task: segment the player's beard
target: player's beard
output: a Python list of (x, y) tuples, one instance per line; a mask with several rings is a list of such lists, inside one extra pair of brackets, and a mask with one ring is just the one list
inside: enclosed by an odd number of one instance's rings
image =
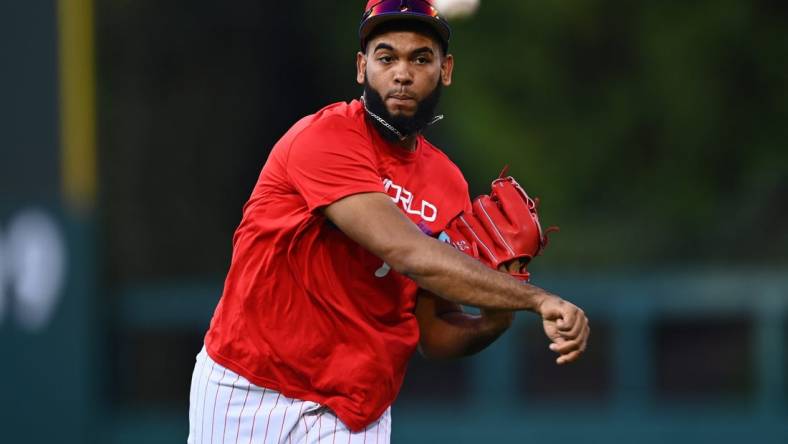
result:
[[(379, 116), (398, 131), (405, 137), (413, 136), (419, 134), (428, 126), (432, 123), (435, 118), (435, 110), (440, 100), (442, 89), (442, 85), (439, 81), (433, 91), (426, 97), (418, 102), (416, 111), (412, 116), (398, 115), (392, 115), (388, 110), (380, 93), (376, 90), (365, 79), (364, 88), (365, 105), (371, 112)], [(370, 118), (380, 134), (385, 139), (394, 142), (399, 142), (401, 138), (376, 119)]]

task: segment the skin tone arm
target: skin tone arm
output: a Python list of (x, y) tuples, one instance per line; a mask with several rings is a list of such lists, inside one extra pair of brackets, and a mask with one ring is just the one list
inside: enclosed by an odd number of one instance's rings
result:
[(587, 338), (590, 331), (585, 313), (574, 305), (538, 287), (520, 282), (504, 273), (489, 269), (477, 261), (457, 251), (451, 246), (425, 235), (399, 210), (388, 196), (382, 193), (363, 193), (346, 197), (326, 207), (324, 211), (326, 216), (349, 237), (390, 265), (394, 270), (413, 279), (421, 288), (454, 303), (478, 307), (490, 310), (530, 310), (542, 316), (546, 334), (552, 342), (551, 349), (560, 355), (557, 361), (560, 365), (577, 359), (585, 349)]
[(515, 313), (511, 311), (484, 312), (478, 316), (464, 312), (460, 305), (447, 301), (431, 293), (422, 291), (418, 297), (416, 311), (420, 332), (419, 351), (426, 359), (452, 359), (471, 355), (479, 352), (491, 344), (506, 331), (511, 324)]
[[(482, 310), (478, 316), (464, 312), (461, 305), (447, 301), (429, 292), (421, 291), (418, 296), (416, 314), (419, 323), (420, 333), (419, 351), (426, 359), (447, 359), (458, 358), (475, 354), (489, 346), (509, 328), (514, 318), (514, 312), (503, 310)], [(502, 265), (499, 271), (506, 272), (520, 272), (522, 267), (519, 261), (513, 261), (506, 266)]]

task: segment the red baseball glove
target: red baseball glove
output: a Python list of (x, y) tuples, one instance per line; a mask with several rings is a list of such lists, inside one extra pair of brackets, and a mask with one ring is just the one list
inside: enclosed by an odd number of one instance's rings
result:
[[(528, 282), (530, 275), (526, 268), (527, 264), (544, 249), (548, 242), (547, 233), (559, 230), (555, 226), (543, 231), (537, 214), (538, 198), (532, 200), (512, 176), (506, 176), (508, 166), (501, 173), (498, 179), (492, 182), (492, 190), (490, 194), (477, 197), (472, 203), (472, 213), (464, 212), (453, 219), (439, 238), (498, 271), (503, 264), (512, 276)], [(518, 262), (520, 266), (511, 266), (514, 261)]]

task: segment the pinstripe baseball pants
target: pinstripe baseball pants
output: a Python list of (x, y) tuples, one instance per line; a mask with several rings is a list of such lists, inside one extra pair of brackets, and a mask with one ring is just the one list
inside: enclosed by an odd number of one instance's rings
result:
[(376, 421), (360, 432), (353, 433), (328, 408), (313, 402), (288, 398), (276, 391), (254, 385), (246, 379), (213, 361), (203, 349), (197, 356), (196, 363), (191, 382), (188, 444), (228, 443), (241, 444), (311, 444), (315, 443), (334, 444), (389, 444), (391, 419), (390, 408)]

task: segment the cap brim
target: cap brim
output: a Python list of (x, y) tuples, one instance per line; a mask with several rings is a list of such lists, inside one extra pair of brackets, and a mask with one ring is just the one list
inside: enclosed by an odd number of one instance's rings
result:
[(443, 21), (437, 18), (424, 16), (411, 13), (392, 12), (378, 15), (363, 22), (359, 30), (359, 35), (362, 46), (367, 42), (367, 38), (372, 33), (373, 29), (383, 23), (398, 19), (405, 20), (419, 21), (430, 25), (438, 34), (443, 40), (444, 45), (448, 45), (451, 35), (451, 31), (448, 25)]

